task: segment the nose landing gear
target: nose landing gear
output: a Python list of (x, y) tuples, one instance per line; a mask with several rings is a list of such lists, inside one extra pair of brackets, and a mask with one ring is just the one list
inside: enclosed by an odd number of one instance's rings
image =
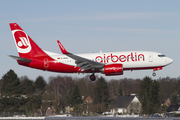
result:
[(156, 76), (156, 75), (155, 71), (160, 70), (162, 70), (162, 67), (158, 67), (153, 69), (153, 74), (151, 75), (155, 76)]
[(156, 73), (154, 71), (152, 75), (155, 77), (156, 75)]

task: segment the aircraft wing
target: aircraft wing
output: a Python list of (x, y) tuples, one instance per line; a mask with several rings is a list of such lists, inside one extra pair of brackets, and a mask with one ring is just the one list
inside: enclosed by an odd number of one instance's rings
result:
[(76, 65), (82, 68), (79, 68), (84, 71), (89, 70), (101, 69), (102, 68), (106, 65), (105, 64), (94, 61), (89, 59), (78, 56), (68, 52), (66, 50), (60, 42), (59, 40), (57, 41), (59, 46), (62, 53), (75, 60)]

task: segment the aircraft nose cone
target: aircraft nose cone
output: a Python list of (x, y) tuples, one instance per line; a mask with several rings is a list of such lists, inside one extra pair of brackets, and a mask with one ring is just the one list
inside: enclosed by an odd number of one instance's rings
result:
[(173, 63), (173, 59), (169, 58), (168, 57), (168, 62), (169, 64)]

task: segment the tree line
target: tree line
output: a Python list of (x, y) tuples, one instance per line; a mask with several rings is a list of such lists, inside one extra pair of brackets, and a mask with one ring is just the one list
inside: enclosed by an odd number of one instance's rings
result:
[(93, 82), (89, 80), (88, 76), (81, 78), (74, 78), (67, 76), (63, 76), (50, 77), (47, 81), (41, 76), (37, 77), (36, 80), (30, 80), (27, 76), (19, 77), (17, 75), (13, 70), (9, 70), (0, 80), (0, 91), (1, 95), (0, 104), (0, 112), (20, 112), (25, 114), (28, 116), (32, 116), (39, 111), (40, 116), (44, 116), (48, 107), (53, 106), (55, 114), (65, 113), (65, 106), (69, 105), (74, 107), (73, 114), (80, 115), (85, 111), (87, 111), (87, 104), (85, 103), (84, 99), (90, 95), (93, 99), (93, 104), (90, 106), (88, 106), (88, 111), (91, 111), (92, 113), (103, 112), (109, 110), (108, 106), (109, 102), (121, 95), (125, 95), (136, 94), (141, 102), (142, 106), (142, 114), (150, 114), (165, 111), (167, 107), (162, 106), (162, 105), (168, 97), (171, 99), (171, 104), (179, 104), (180, 88), (180, 77), (176, 78), (172, 78), (168, 77), (164, 78), (160, 78), (155, 80), (147, 76), (142, 79), (133, 79), (127, 78), (115, 80), (116, 79), (112, 79), (108, 81), (105, 78), (97, 76), (97, 81)]

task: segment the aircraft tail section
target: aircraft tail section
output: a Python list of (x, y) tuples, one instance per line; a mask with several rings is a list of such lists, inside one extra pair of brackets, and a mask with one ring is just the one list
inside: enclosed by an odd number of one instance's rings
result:
[(11, 23), (9, 24), (11, 29), (12, 33), (15, 43), (15, 44), (17, 48), (18, 53), (21, 58), (31, 59), (35, 57), (40, 57), (44, 56), (44, 57), (48, 56), (36, 43), (32, 40), (20, 26), (16, 23)]

